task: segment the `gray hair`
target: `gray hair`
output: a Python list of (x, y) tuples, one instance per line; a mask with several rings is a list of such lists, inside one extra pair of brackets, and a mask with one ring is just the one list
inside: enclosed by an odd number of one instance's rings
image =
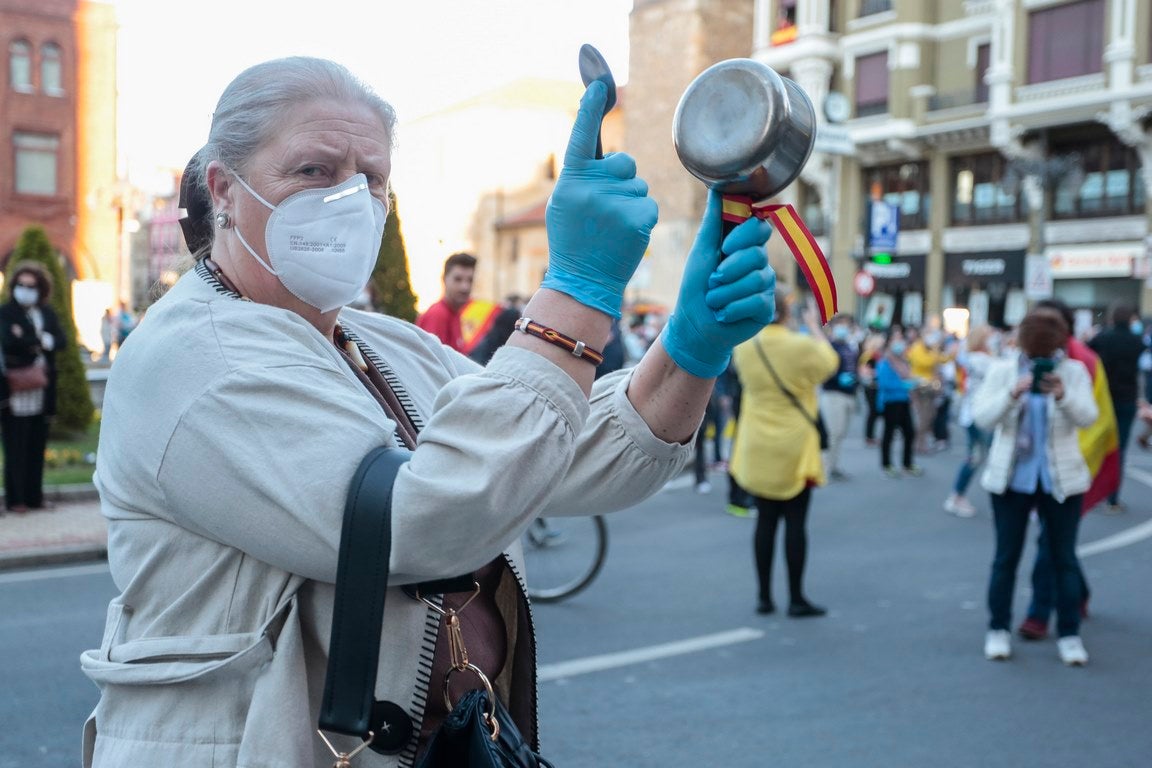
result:
[(206, 169), (210, 162), (217, 161), (237, 172), (245, 170), (252, 155), (277, 133), (284, 110), (296, 104), (327, 98), (366, 105), (378, 115), (387, 133), (390, 146), (394, 143), (396, 116), (393, 107), (342, 65), (324, 59), (297, 56), (268, 61), (246, 69), (229, 84), (219, 99), (213, 116), (207, 144), (199, 151), (195, 165), (196, 182), (205, 198), (209, 200)]

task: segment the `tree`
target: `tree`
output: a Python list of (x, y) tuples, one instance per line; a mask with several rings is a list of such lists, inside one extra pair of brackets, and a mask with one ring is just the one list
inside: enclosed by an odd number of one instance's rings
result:
[(66, 281), (59, 257), (43, 228), (39, 226), (31, 226), (24, 230), (7, 265), (5, 285), (9, 285), (16, 265), (24, 261), (33, 261), (43, 265), (52, 279), (53, 290), (50, 302), (58, 317), (65, 336), (65, 343), (56, 356), (57, 382), (57, 414), (54, 425), (62, 431), (81, 433), (86, 431), (93, 419), (94, 409), (85, 370), (77, 343), (77, 334), (72, 311), (70, 284)]
[(416, 298), (411, 287), (408, 263), (395, 194), (389, 190), (390, 213), (387, 217), (378, 259), (370, 280), (377, 310), (384, 314), (408, 321), (416, 321)]

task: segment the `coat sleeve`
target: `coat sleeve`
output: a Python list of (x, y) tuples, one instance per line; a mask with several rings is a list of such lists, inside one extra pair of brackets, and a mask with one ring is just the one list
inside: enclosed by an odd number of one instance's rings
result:
[(1011, 361), (1002, 361), (991, 366), (983, 383), (973, 395), (972, 404), (972, 415), (975, 423), (981, 430), (992, 430), (1006, 419), (1015, 417), (1021, 404), (1012, 398), (1011, 393), (1013, 382), (1012, 375), (1015, 370), (1015, 364)]
[(1094, 397), (1090, 378), (1084, 365), (1078, 361), (1068, 359), (1062, 366), (1061, 372), (1065, 389), (1064, 397), (1056, 403), (1057, 407), (1063, 410), (1077, 428), (1083, 429), (1092, 425), (1099, 416), (1099, 410)]

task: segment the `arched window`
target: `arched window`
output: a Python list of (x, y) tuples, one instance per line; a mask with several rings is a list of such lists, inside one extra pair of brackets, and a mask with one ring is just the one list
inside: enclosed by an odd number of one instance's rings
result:
[(31, 46), (26, 40), (17, 40), (10, 43), (9, 48), (10, 78), (10, 85), (15, 91), (28, 92), (32, 91)]
[(45, 43), (41, 48), (41, 86), (44, 93), (56, 96), (63, 94), (61, 55), (61, 47), (54, 43)]

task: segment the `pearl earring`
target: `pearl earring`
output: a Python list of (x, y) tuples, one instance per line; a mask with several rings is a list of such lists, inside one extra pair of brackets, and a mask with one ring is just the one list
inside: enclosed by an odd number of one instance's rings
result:
[(229, 216), (226, 212), (221, 212), (216, 215), (216, 224), (219, 229), (228, 229), (231, 225), (231, 220)]

